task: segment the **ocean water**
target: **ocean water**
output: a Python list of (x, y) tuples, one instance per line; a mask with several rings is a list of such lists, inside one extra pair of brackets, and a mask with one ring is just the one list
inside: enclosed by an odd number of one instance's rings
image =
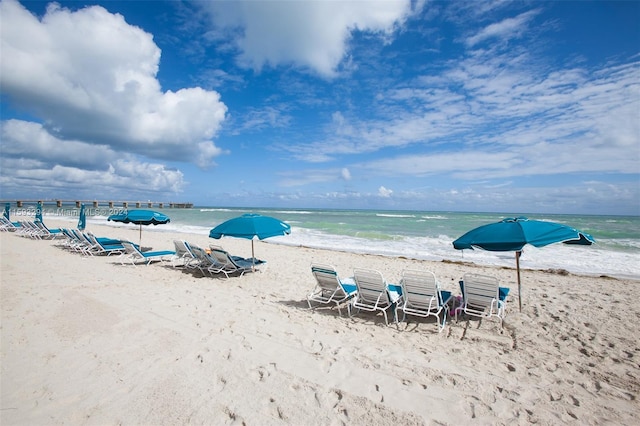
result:
[[(596, 239), (596, 245), (586, 246), (554, 244), (541, 248), (525, 246), (520, 268), (533, 269), (562, 269), (579, 274), (640, 279), (640, 217), (612, 216), (518, 214), (404, 211), (289, 209), (195, 207), (191, 209), (155, 209), (168, 215), (171, 219), (170, 224), (145, 227), (144, 232), (158, 232), (177, 231), (208, 235), (211, 228), (224, 221), (245, 213), (256, 213), (276, 217), (292, 225), (291, 235), (268, 239), (271, 243), (393, 256), (402, 256), (416, 259), (466, 261), (487, 265), (515, 266), (514, 252), (492, 252), (481, 250), (455, 250), (452, 245), (454, 240), (475, 227), (513, 216), (526, 216), (532, 219), (553, 221), (570, 226), (590, 234)], [(133, 226), (107, 222), (108, 208), (92, 209), (88, 208), (87, 229), (94, 223), (112, 226)], [(77, 209), (65, 209), (69, 221), (77, 220)], [(45, 206), (45, 224), (47, 215), (61, 216), (59, 212)]]

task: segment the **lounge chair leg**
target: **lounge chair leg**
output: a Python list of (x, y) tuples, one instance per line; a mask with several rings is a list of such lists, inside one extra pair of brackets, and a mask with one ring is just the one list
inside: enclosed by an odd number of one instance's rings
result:
[(449, 313), (448, 309), (444, 311), (443, 312), (443, 317), (442, 324), (439, 330), (439, 333), (443, 331), (446, 325), (446, 323), (447, 317)]

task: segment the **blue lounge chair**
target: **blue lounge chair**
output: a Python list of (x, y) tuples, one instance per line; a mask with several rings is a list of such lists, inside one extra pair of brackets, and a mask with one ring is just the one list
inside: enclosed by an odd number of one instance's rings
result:
[[(318, 264), (311, 264), (311, 271), (316, 280), (316, 285), (307, 298), (309, 308), (313, 310), (312, 301), (321, 304), (334, 304), (338, 309), (340, 316), (341, 314), (340, 304), (349, 301), (358, 292), (353, 278), (340, 279), (336, 270), (332, 265)], [(349, 315), (351, 305), (347, 304)]]
[(148, 265), (155, 261), (159, 261), (170, 260), (175, 255), (175, 251), (163, 251), (143, 252), (131, 242), (123, 241), (121, 243), (125, 251), (120, 257), (120, 262), (124, 265), (127, 261), (135, 265), (143, 263)]

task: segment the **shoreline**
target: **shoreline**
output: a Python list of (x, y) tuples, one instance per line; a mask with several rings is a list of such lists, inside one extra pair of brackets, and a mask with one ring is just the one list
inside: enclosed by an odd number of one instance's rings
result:
[[(515, 265), (499, 265), (489, 262), (476, 262), (464, 260), (462, 252), (459, 259), (451, 257), (435, 256), (439, 259), (414, 257), (403, 254), (383, 254), (370, 251), (360, 251), (353, 249), (344, 249), (316, 245), (294, 244), (288, 243), (285, 236), (281, 241), (266, 240), (262, 243), (273, 245), (279, 245), (331, 251), (361, 255), (384, 256), (391, 258), (407, 259), (416, 261), (452, 263), (459, 262), (463, 264), (467, 263), (479, 267), (490, 267), (505, 269), (511, 269), (516, 272)], [(521, 263), (521, 271), (527, 270), (531, 271), (567, 273), (576, 276), (611, 278), (611, 279), (640, 281), (640, 275), (622, 273), (590, 272), (570, 271), (560, 267), (530, 267)], [(202, 233), (197, 233), (192, 231), (176, 229), (165, 229), (161, 226), (156, 227), (151, 226), (147, 227), (143, 227), (143, 232), (178, 234), (186, 236), (192, 235), (198, 238), (203, 237), (208, 238), (208, 229), (203, 229)], [(53, 227), (61, 227), (74, 228), (77, 223), (77, 217), (70, 216), (61, 218), (50, 218), (44, 217), (46, 224), (50, 221), (55, 224)], [(129, 225), (125, 225), (112, 222), (106, 222), (106, 219), (103, 223), (98, 223), (94, 221), (88, 222), (87, 227), (94, 226), (103, 227), (106, 229), (134, 229)], [(209, 239), (211, 244), (214, 239)], [(32, 217), (26, 220), (32, 220)]]
[[(255, 241), (255, 256), (268, 262), (266, 270), (227, 279), (194, 275), (168, 265), (123, 266), (112, 256), (83, 256), (55, 247), (55, 241), (38, 241), (4, 232), (0, 234), (2, 331), (2, 399), (1, 423), (9, 425), (56, 423), (181, 424), (185, 423), (250, 424), (401, 424), (518, 423), (633, 423), (640, 407), (636, 395), (640, 393), (639, 350), (633, 331), (640, 323), (640, 287), (635, 280), (554, 274), (536, 270), (522, 270), (523, 312), (518, 312), (515, 269), (462, 263), (429, 261), (292, 246)], [(378, 269), (389, 282), (397, 282), (403, 269), (426, 269), (435, 272), (444, 289), (458, 294), (457, 282), (465, 271), (497, 276), (502, 286), (511, 287), (504, 328), (496, 321), (449, 321), (440, 335), (433, 320), (418, 320), (385, 326), (381, 315), (364, 314), (340, 317), (336, 309), (308, 309), (306, 296), (316, 284), (309, 268), (312, 262), (333, 264), (343, 278), (351, 275), (354, 268)], [(233, 255), (250, 256), (251, 241), (172, 232), (147, 232), (142, 228), (142, 244), (156, 250), (173, 250), (172, 240), (181, 238), (204, 247), (218, 243)], [(98, 236), (138, 241), (138, 228), (88, 224), (87, 230)], [(50, 228), (70, 226), (68, 222), (44, 219)]]

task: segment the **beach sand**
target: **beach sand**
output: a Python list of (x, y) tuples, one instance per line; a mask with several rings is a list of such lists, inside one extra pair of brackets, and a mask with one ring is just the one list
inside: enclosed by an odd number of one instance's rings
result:
[[(123, 267), (114, 256), (87, 257), (58, 248), (55, 241), (39, 241), (4, 232), (0, 233), (1, 274), (1, 425), (87, 424), (162, 425), (196, 424), (297, 425), (546, 424), (637, 424), (640, 413), (640, 354), (638, 332), (640, 324), (640, 282), (526, 270), (522, 271), (523, 313), (519, 313), (515, 270), (460, 263), (424, 261), (287, 246), (255, 241), (256, 256), (268, 262), (264, 271), (228, 279), (202, 277), (167, 264)], [(311, 262), (332, 263), (342, 277), (351, 276), (354, 268), (378, 269), (389, 282), (397, 282), (404, 268), (425, 269), (435, 272), (444, 289), (459, 294), (458, 281), (466, 271), (498, 276), (502, 286), (511, 286), (504, 328), (495, 320), (449, 322), (441, 335), (432, 319), (385, 326), (383, 316), (363, 312), (350, 318), (328, 308), (309, 309), (305, 298), (316, 284), (310, 270)], [(173, 249), (173, 239), (183, 239), (201, 246), (220, 243), (229, 253), (250, 257), (251, 241), (228, 238), (212, 240), (203, 235), (142, 231), (142, 245), (158, 250)], [(137, 227), (117, 228), (90, 224), (87, 230), (98, 236), (138, 241)], [(46, 220), (48, 227), (69, 226), (68, 222)]]

